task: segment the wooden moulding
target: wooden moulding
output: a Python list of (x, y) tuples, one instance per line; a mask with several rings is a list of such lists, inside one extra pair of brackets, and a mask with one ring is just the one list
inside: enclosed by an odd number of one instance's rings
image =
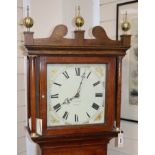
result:
[(117, 137), (118, 135), (118, 131), (109, 131), (105, 132), (101, 133), (103, 134), (99, 133), (91, 134), (77, 135), (79, 134), (68, 135), (54, 136), (56, 137), (52, 136), (42, 136), (34, 138), (32, 138), (34, 142), (37, 142), (38, 144), (44, 146), (42, 145), (47, 145), (47, 144), (51, 145), (51, 143), (53, 147), (57, 146), (61, 146), (65, 144), (66, 144), (65, 147), (70, 146), (70, 147), (76, 145), (78, 145), (80, 142), (81, 146), (83, 144), (92, 145), (92, 143), (99, 144), (105, 144), (103, 143), (107, 144), (113, 137)]
[[(101, 52), (104, 50), (114, 50), (110, 52), (113, 55), (125, 55), (125, 51), (130, 47), (130, 40), (131, 36), (129, 35), (123, 35), (122, 34), (120, 42), (119, 40), (113, 40), (109, 39), (105, 31), (101, 26), (97, 26), (92, 29), (92, 33), (94, 37), (94, 39), (85, 39), (84, 36), (85, 31), (80, 30), (78, 31), (74, 31), (74, 33), (75, 37), (73, 39), (67, 38), (65, 38), (65, 34), (66, 35), (68, 31), (66, 26), (64, 25), (60, 25), (56, 26), (52, 34), (49, 38), (44, 38), (34, 39), (33, 36), (33, 32), (24, 32), (25, 42), (25, 47), (29, 50), (28, 54), (64, 54), (79, 54), (77, 53), (84, 54), (93, 54), (94, 49), (95, 50), (100, 50), (100, 52), (94, 54), (105, 54)], [(61, 52), (61, 50), (74, 50), (74, 52), (69, 52), (65, 51)], [(87, 52), (76, 52), (76, 50), (85, 51)], [(59, 52), (54, 53), (53, 50), (57, 50)]]
[(117, 137), (118, 133), (116, 132), (104, 132), (103, 134), (87, 135), (86, 134), (81, 136), (82, 135), (77, 136), (73, 135), (69, 137), (66, 136), (66, 135), (59, 137), (41, 136), (42, 137), (33, 138), (31, 139), (35, 142), (41, 147), (42, 155), (107, 155), (107, 145), (111, 139), (111, 138), (116, 137)]

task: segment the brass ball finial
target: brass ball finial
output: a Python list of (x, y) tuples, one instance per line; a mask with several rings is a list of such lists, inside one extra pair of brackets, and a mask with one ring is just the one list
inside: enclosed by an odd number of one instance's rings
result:
[(84, 25), (84, 21), (83, 17), (79, 16), (77, 18), (76, 16), (75, 23), (78, 28), (79, 30), (81, 26), (82, 27)]
[(121, 25), (122, 32), (123, 30), (125, 34), (129, 29), (130, 31), (131, 26), (130, 22), (127, 21), (127, 12), (126, 12), (124, 20), (122, 24)]
[(26, 27), (29, 32), (30, 30), (30, 29), (33, 25), (34, 21), (33, 23), (33, 19), (29, 16), (29, 6), (27, 6), (27, 17), (24, 18), (23, 21), (24, 26)]
[(78, 14), (76, 18), (75, 19), (75, 24), (77, 27), (79, 31), (80, 29), (84, 24), (84, 20), (82, 16), (80, 14), (80, 6), (78, 6)]
[(131, 27), (129, 22), (127, 21), (126, 21), (122, 23), (121, 26), (122, 30), (125, 32), (127, 32), (130, 28)]
[(29, 29), (30, 28), (33, 26), (33, 19), (30, 17), (25, 17), (23, 21), (24, 26)]

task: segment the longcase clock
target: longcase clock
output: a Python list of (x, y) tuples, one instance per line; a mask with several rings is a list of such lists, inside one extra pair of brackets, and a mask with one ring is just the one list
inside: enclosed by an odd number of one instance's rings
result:
[(49, 38), (35, 39), (33, 37), (33, 32), (24, 32), (25, 40), (25, 46), (27, 50), (27, 57), (28, 63), (27, 67), (28, 79), (27, 77), (28, 85), (28, 126), (27, 128), (33, 141), (39, 144), (43, 155), (107, 155), (107, 147), (108, 143), (113, 137), (117, 137), (120, 126), (121, 91), (122, 58), (126, 54), (126, 50), (130, 47), (130, 35), (122, 35), (120, 41), (115, 41), (108, 38), (103, 28), (99, 26), (93, 28), (92, 33), (95, 39), (84, 39), (84, 31), (80, 30), (74, 32), (75, 37), (72, 39), (65, 38), (67, 31), (67, 27), (63, 25), (57, 25)]

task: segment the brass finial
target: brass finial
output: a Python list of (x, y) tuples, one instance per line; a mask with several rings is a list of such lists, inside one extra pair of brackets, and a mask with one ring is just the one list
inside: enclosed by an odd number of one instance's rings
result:
[(122, 22), (121, 27), (122, 31), (124, 31), (125, 35), (127, 31), (131, 28), (131, 24), (127, 21), (127, 10), (124, 16), (123, 23)]
[(29, 15), (29, 6), (27, 6), (27, 17), (24, 18), (23, 23), (24, 25), (27, 29), (27, 31), (30, 31), (30, 29), (33, 25), (33, 20)]
[(77, 27), (79, 31), (80, 29), (84, 24), (84, 20), (82, 16), (80, 14), (80, 6), (78, 6), (78, 14), (76, 18), (75, 19), (75, 24)]

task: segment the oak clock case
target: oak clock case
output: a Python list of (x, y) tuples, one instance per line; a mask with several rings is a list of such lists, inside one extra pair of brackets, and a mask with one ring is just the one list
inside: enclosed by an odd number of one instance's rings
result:
[[(92, 32), (95, 38), (96, 39), (84, 39), (84, 31), (80, 30), (74, 32), (76, 37), (72, 39), (64, 38), (67, 32), (67, 27), (63, 25), (57, 25), (52, 34), (49, 38), (35, 39), (33, 37), (33, 32), (24, 32), (25, 40), (25, 47), (27, 48), (28, 62), (28, 120), (30, 120), (27, 128), (33, 141), (37, 143), (41, 148), (43, 155), (55, 155), (59, 154), (66, 155), (84, 155), (82, 154), (89, 155), (107, 155), (107, 145), (110, 139), (117, 136), (118, 132), (117, 130), (120, 126), (121, 91), (121, 63), (126, 51), (130, 46), (130, 35), (122, 35), (120, 41), (113, 41), (108, 38), (103, 28), (99, 26), (93, 28)], [(39, 127), (41, 132), (37, 132)]]

